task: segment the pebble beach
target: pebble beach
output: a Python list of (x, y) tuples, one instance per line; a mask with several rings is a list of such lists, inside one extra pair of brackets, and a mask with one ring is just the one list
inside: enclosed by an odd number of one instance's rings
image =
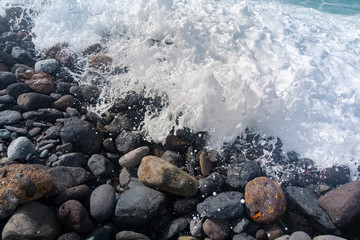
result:
[[(146, 130), (142, 129), (142, 121), (149, 108), (161, 112), (162, 103), (159, 99), (147, 97), (135, 92), (130, 92), (102, 115), (90, 109), (99, 102), (101, 88), (101, 72), (109, 74), (124, 74), (132, 70), (125, 66), (112, 67), (113, 60), (101, 42), (89, 46), (79, 55), (72, 52), (67, 43), (59, 43), (39, 53), (32, 41), (33, 37), (28, 28), (13, 30), (9, 24), (11, 17), (16, 17), (16, 7), (7, 9), (7, 18), (0, 17), (0, 217), (1, 239), (57, 239), (61, 240), (102, 239), (130, 240), (135, 239), (221, 240), (225, 239), (244, 240), (258, 239), (265, 240), (355, 240), (360, 239), (360, 180), (350, 181), (350, 169), (345, 165), (318, 169), (311, 159), (301, 157), (295, 152), (283, 153), (281, 139), (275, 137), (263, 137), (249, 129), (233, 143), (225, 145), (220, 151), (209, 149), (206, 145), (208, 134), (185, 129), (169, 132), (164, 145), (148, 140)], [(93, 84), (83, 86), (73, 75), (81, 75), (86, 71)]]

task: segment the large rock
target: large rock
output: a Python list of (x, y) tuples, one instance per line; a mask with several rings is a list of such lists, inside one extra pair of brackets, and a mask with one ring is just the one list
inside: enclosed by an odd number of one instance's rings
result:
[(23, 110), (28, 111), (32, 111), (37, 110), (41, 108), (46, 108), (50, 107), (53, 103), (53, 99), (50, 96), (38, 93), (24, 93), (20, 95), (17, 100), (17, 103)]
[(227, 173), (227, 180), (229, 185), (234, 188), (240, 188), (241, 186), (242, 190), (248, 182), (253, 179), (257, 177), (261, 176), (261, 168), (259, 164), (257, 162), (253, 161), (248, 161), (238, 164), (232, 165), (228, 168)]
[(244, 208), (241, 202), (243, 198), (243, 194), (238, 192), (232, 191), (230, 192), (225, 192), (221, 193), (216, 196), (209, 197), (202, 202), (197, 205), (197, 210), (200, 215), (208, 217), (215, 219), (224, 219), (237, 217), (242, 215)]
[(297, 209), (299, 211), (303, 214), (309, 219), (312, 220), (314, 227), (318, 229), (321, 232), (335, 232), (336, 228), (330, 219), (330, 218), (326, 213), (318, 204), (318, 200), (315, 194), (309, 190), (304, 188), (297, 187), (291, 186), (286, 187), (286, 192), (291, 202)]
[(166, 200), (164, 194), (150, 188), (144, 186), (142, 187), (138, 187), (132, 188), (128, 190), (121, 194), (117, 201), (114, 217), (114, 222), (120, 226), (139, 226), (145, 224), (161, 211), (166, 205)]
[(28, 138), (24, 137), (19, 137), (17, 138), (11, 142), (8, 148), (7, 155), (11, 160), (22, 160), (26, 159), (27, 156), (34, 153), (35, 151), (35, 147), (31, 141)]
[(26, 80), (25, 83), (35, 92), (43, 94), (49, 94), (53, 92), (54, 90), (54, 81), (51, 76), (43, 72), (37, 72), (39, 73), (35, 73), (30, 80)]
[(83, 205), (79, 202), (75, 200), (69, 200), (60, 206), (58, 213), (58, 217), (61, 224), (70, 229), (80, 233), (88, 233), (92, 231), (94, 226), (86, 210)]
[(65, 167), (61, 166), (59, 167), (55, 167), (48, 170), (48, 173), (50, 173), (52, 177), (53, 183), (53, 187), (50, 193), (48, 194), (51, 196), (57, 195), (66, 189), (72, 187), (82, 184), (88, 180), (89, 180), (89, 176), (86, 170), (82, 168), (78, 167)]
[(325, 210), (330, 217), (333, 223), (334, 223), (338, 226), (343, 227), (347, 225), (352, 222), (355, 218), (359, 216), (360, 212), (360, 181), (354, 181), (341, 186), (332, 190), (328, 192), (324, 195), (319, 198), (318, 202), (321, 207)]
[(111, 185), (106, 184), (102, 185), (101, 185), (95, 189), (94, 190), (91, 194), (90, 201), (90, 213), (94, 219), (98, 222), (103, 222), (109, 218), (113, 213), (115, 206), (116, 202), (115, 201), (115, 190)]
[(17, 81), (15, 75), (13, 73), (9, 72), (0, 72), (0, 90), (5, 89), (10, 85), (16, 82)]
[(13, 125), (21, 121), (22, 119), (21, 113), (20, 113), (16, 111), (9, 110), (5, 110), (0, 112), (0, 127), (6, 125)]
[(61, 233), (61, 229), (60, 225), (56, 222), (56, 217), (52, 209), (38, 202), (33, 201), (25, 204), (18, 208), (8, 221), (5, 226), (2, 232), (2, 240), (27, 239), (42, 239), (55, 240)]
[(349, 182), (350, 176), (350, 168), (347, 166), (331, 166), (333, 167), (326, 168), (320, 171), (319, 179), (320, 181), (330, 185), (335, 186), (341, 185), (346, 183)]
[(51, 74), (55, 72), (60, 66), (57, 60), (55, 59), (44, 59), (46, 60), (41, 60), (36, 62), (34, 68), (34, 70), (43, 72), (49, 74)]
[(264, 177), (259, 177), (252, 180), (246, 184), (245, 189), (245, 203), (251, 217), (255, 221), (261, 223), (267, 223), (272, 221), (278, 218), (283, 215), (286, 209), (286, 202), (284, 194), (280, 186), (274, 181), (268, 178)]
[(52, 187), (52, 182), (51, 175), (45, 171), (30, 165), (16, 164), (12, 164), (4, 167), (0, 169), (0, 214), (0, 219), (9, 216), (15, 209), (19, 204), (38, 199), (50, 191)]
[(133, 150), (124, 155), (119, 159), (119, 163), (122, 167), (126, 167), (129, 168), (138, 166), (141, 162), (142, 158), (147, 155), (148, 155), (149, 151), (149, 147), (145, 146), (144, 146)]
[(86, 121), (80, 119), (76, 117), (72, 117), (65, 120), (64, 125), (60, 132), (61, 137), (64, 142), (73, 144), (73, 146), (78, 147), (84, 154), (95, 153), (100, 150), (102, 146), (103, 136), (102, 132), (97, 129), (95, 125)]
[(142, 160), (138, 170), (138, 176), (141, 182), (148, 186), (178, 195), (190, 197), (195, 195), (198, 190), (198, 183), (196, 179), (187, 173), (181, 170), (175, 166), (168, 162), (162, 159), (155, 156), (145, 156)]

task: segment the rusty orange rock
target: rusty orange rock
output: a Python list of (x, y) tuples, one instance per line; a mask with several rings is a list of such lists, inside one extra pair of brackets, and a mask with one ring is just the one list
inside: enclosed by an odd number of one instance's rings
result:
[(257, 222), (262, 223), (268, 223), (278, 218), (283, 215), (286, 209), (286, 202), (284, 194), (280, 186), (274, 181), (268, 178), (264, 177), (258, 177), (247, 183), (245, 187), (245, 204), (247, 208), (249, 214), (252, 219)]

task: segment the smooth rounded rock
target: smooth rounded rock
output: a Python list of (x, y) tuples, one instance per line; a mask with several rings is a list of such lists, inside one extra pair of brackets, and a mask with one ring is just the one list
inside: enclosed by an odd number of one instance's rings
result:
[(238, 164), (232, 165), (228, 168), (227, 173), (227, 181), (230, 186), (234, 188), (240, 188), (241, 186), (242, 190), (248, 182), (253, 179), (257, 177), (261, 176), (261, 168), (259, 164), (257, 162), (253, 161), (249, 161)]
[(77, 152), (73, 153), (69, 153), (59, 156), (59, 160), (53, 163), (52, 166), (56, 167), (57, 166), (79, 167), (84, 167), (86, 164), (87, 160), (84, 154), (82, 153)]
[(156, 189), (157, 188), (162, 190), (168, 192), (178, 195), (189, 197), (193, 196), (197, 193), (198, 189), (198, 183), (196, 179), (187, 173), (181, 170), (175, 166), (168, 162), (162, 159), (155, 156), (145, 156), (142, 160), (138, 170), (138, 176), (141, 182), (142, 182), (146, 185)]
[(94, 226), (86, 210), (83, 205), (79, 202), (75, 200), (69, 200), (60, 206), (58, 213), (59, 220), (61, 223), (63, 225), (69, 229), (73, 230), (80, 233), (88, 233), (92, 231)]
[(53, 105), (54, 108), (59, 110), (64, 111), (69, 107), (73, 107), (76, 103), (77, 101), (75, 97), (71, 95), (68, 94), (63, 96), (59, 99), (54, 102)]
[(136, 232), (130, 231), (121, 231), (116, 234), (116, 240), (149, 240), (151, 239), (142, 234)]
[(228, 220), (224, 219), (215, 219), (207, 218), (203, 224), (203, 230), (205, 234), (211, 238), (211, 240), (222, 240), (226, 239), (230, 232), (230, 224)]
[(264, 177), (259, 177), (252, 180), (246, 184), (245, 189), (245, 203), (247, 208), (249, 212), (250, 217), (255, 221), (261, 223), (267, 223), (272, 221), (278, 218), (283, 215), (286, 209), (286, 202), (284, 194), (280, 186), (274, 181), (268, 178)]
[(24, 160), (29, 154), (33, 154), (35, 151), (35, 147), (31, 141), (28, 138), (24, 137), (19, 137), (10, 143), (10, 144), (8, 148), (7, 155), (11, 160), (18, 160), (16, 159)]
[(132, 188), (128, 190), (121, 194), (117, 201), (115, 212), (113, 220), (116, 224), (122, 227), (125, 226), (140, 226), (146, 223), (150, 220), (156, 215), (165, 207), (166, 203), (165, 195), (162, 193), (147, 187), (144, 186)]
[(180, 168), (183, 166), (184, 166), (185, 163), (181, 155), (178, 153), (168, 150), (164, 152), (161, 157), (163, 159)]
[(7, 88), (8, 86), (16, 82), (17, 81), (15, 75), (13, 73), (9, 72), (0, 72), (0, 90)]
[(17, 103), (20, 107), (21, 108), (26, 111), (32, 111), (37, 110), (41, 108), (47, 108), (51, 106), (53, 102), (53, 100), (50, 96), (38, 93), (22, 93), (17, 99)]
[(141, 162), (142, 158), (147, 155), (148, 155), (149, 151), (149, 147), (145, 146), (144, 146), (133, 150), (124, 155), (119, 159), (119, 163), (122, 167), (126, 167), (129, 168), (138, 166)]
[(103, 222), (109, 218), (112, 214), (114, 210), (115, 206), (115, 190), (112, 186), (106, 184), (102, 185), (101, 185), (92, 191), (90, 198), (90, 213), (94, 219), (98, 222)]
[(7, 94), (11, 96), (15, 99), (17, 99), (21, 94), (31, 92), (31, 90), (28, 85), (22, 82), (17, 82), (10, 85), (6, 88), (6, 94)]
[(339, 236), (329, 235), (322, 235), (318, 236), (312, 239), (315, 240), (346, 240), (345, 238), (337, 237)]
[(319, 205), (323, 208), (330, 217), (333, 223), (338, 226), (343, 227), (354, 221), (356, 217), (360, 215), (360, 180), (352, 182), (340, 186), (328, 192), (324, 195), (319, 198), (318, 201)]
[(22, 116), (20, 112), (10, 110), (0, 111), (0, 126), (8, 125), (12, 125), (17, 123), (21, 121), (22, 120)]
[(58, 240), (83, 240), (84, 238), (79, 234), (75, 232), (70, 232), (68, 233), (62, 234), (61, 236), (56, 239)]
[(25, 83), (35, 92), (43, 94), (49, 94), (53, 92), (54, 90), (54, 81), (51, 76), (43, 72), (39, 72), (34, 74), (30, 80), (26, 80)]
[(289, 238), (289, 240), (312, 240), (312, 238), (306, 233), (301, 231), (297, 231), (293, 233), (292, 233)]
[(244, 208), (241, 202), (243, 198), (243, 194), (239, 192), (232, 191), (230, 192), (225, 192), (209, 197), (202, 202), (198, 204), (196, 208), (198, 212), (201, 216), (206, 216), (215, 219), (224, 219), (237, 217), (242, 215)]
[(34, 68), (34, 70), (43, 72), (49, 74), (51, 74), (55, 72), (60, 66), (57, 60), (55, 59), (44, 59), (46, 60), (41, 60), (36, 62)]
[(27, 239), (42, 239), (55, 240), (61, 233), (61, 226), (57, 223), (55, 214), (50, 208), (36, 201), (32, 201), (25, 204), (19, 207), (11, 217), (6, 224), (2, 232), (2, 240)]
[(91, 192), (90, 188), (86, 185), (82, 184), (84, 185), (80, 185), (69, 188), (66, 189), (57, 196), (55, 200), (55, 204), (60, 205), (61, 205), (67, 201), (70, 200), (75, 200), (80, 201), (91, 194)]

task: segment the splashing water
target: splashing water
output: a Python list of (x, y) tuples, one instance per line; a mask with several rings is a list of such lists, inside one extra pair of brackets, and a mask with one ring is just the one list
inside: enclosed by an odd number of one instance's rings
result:
[(74, 50), (79, 53), (90, 44), (100, 42), (106, 44), (108, 53), (114, 60), (113, 65), (124, 64), (131, 70), (126, 74), (106, 77), (108, 86), (103, 93), (109, 100), (109, 104), (98, 104), (98, 111), (104, 111), (120, 96), (130, 90), (143, 91), (149, 96), (155, 92), (166, 95), (167, 106), (159, 113), (145, 115), (144, 126), (153, 140), (163, 142), (171, 129), (187, 127), (195, 131), (208, 131), (211, 136), (209, 145), (217, 149), (225, 142), (231, 142), (248, 127), (265, 135), (280, 136), (285, 151), (293, 150), (312, 159), (322, 168), (336, 164), (346, 164), (351, 167), (354, 179), (360, 151), (360, 103), (359, 99), (360, 79), (360, 6), (355, 2), (347, 6), (343, 0), (337, 9), (326, 7), (338, 3), (333, 1), (295, 1), (289, 0), (269, 1), (223, 0), (215, 1), (199, 0), (181, 1), (152, 0), (146, 1), (114, 0), (88, 1), (84, 0), (68, 0), (46, 1), (18, 1), (36, 9), (33, 31), (37, 36), (34, 41), (39, 51), (60, 42), (69, 42)]

